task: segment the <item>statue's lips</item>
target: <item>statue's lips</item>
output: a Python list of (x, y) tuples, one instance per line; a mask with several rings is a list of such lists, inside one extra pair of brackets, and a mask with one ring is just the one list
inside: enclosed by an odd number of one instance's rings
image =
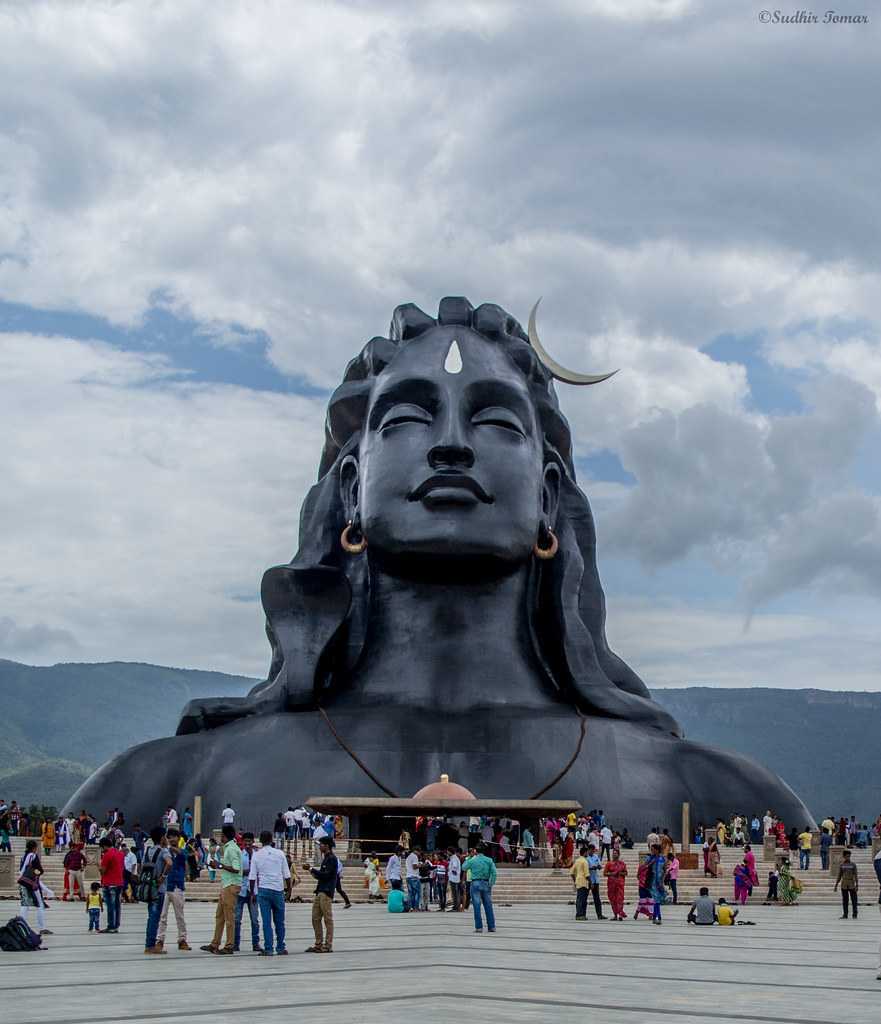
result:
[(428, 478), (407, 496), (409, 501), (422, 501), (428, 505), (454, 504), (463, 505), (473, 505), (479, 501), (488, 504), (493, 503), (493, 498), (488, 494), (477, 480), (464, 474), (456, 473), (442, 473)]

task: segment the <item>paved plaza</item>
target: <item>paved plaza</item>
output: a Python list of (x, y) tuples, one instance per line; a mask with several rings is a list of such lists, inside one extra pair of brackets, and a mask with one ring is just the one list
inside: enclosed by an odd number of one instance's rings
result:
[[(877, 905), (866, 906), (859, 922), (839, 921), (836, 907), (747, 908), (757, 927), (697, 928), (684, 925), (685, 908), (664, 907), (665, 923), (574, 922), (570, 906), (498, 907), (498, 934), (474, 934), (471, 913), (389, 915), (383, 907), (363, 905), (336, 911), (335, 951), (331, 956), (301, 953), (312, 938), (309, 906), (293, 905), (288, 910), (288, 957), (262, 958), (249, 952), (221, 958), (197, 950), (210, 937), (214, 906), (194, 903), (186, 907), (193, 953), (178, 953), (174, 926), (170, 922), (167, 957), (145, 957), (143, 951), (145, 911), (139, 907), (123, 907), (123, 930), (116, 936), (86, 934), (86, 915), (79, 907), (55, 903), (47, 917), (55, 934), (46, 938), (48, 952), (0, 955), (4, 1018), (19, 1024), (160, 1021), (175, 1024), (206, 1017), (216, 1024), (307, 1019), (313, 1024), (351, 1019), (359, 1022), (450, 1021), (602, 1021), (611, 1024), (695, 1024), (715, 1020), (777, 1024), (880, 1024), (881, 982), (876, 980), (881, 922)], [(0, 903), (3, 920), (16, 910), (13, 902)]]

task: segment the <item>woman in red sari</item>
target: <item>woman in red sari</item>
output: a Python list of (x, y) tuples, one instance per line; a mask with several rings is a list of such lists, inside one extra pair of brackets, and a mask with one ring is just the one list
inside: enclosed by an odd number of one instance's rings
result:
[(563, 844), (562, 859), (562, 867), (571, 867), (574, 860), (574, 832), (570, 829)]
[(625, 884), (627, 873), (627, 866), (620, 858), (620, 850), (613, 850), (612, 860), (606, 862), (603, 873), (607, 880), (607, 895), (613, 914), (613, 920), (618, 921), (625, 919), (624, 910), (624, 902)]

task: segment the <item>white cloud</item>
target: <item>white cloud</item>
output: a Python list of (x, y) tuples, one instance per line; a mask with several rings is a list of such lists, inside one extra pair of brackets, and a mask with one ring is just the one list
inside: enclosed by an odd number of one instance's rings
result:
[[(557, 359), (579, 369), (623, 371), (601, 388), (560, 391), (580, 454), (610, 448), (637, 477), (637, 488), (592, 492), (608, 510), (603, 536), (655, 565), (694, 553), (747, 579), (753, 600), (767, 600), (798, 587), (873, 592), (877, 506), (850, 472), (872, 427), (864, 387), (881, 403), (878, 146), (853, 98), (871, 92), (878, 50), (872, 33), (787, 33), (760, 26), (753, 11), (681, 0), (559, 0), (541, 5), (429, 2), (417, 18), (401, 3), (95, 3), (0, 5), (0, 298), (38, 307), (85, 311), (128, 326), (139, 322), (157, 295), (201, 324), (207, 344), (239, 346), (250, 331), (265, 330), (275, 366), (329, 388), (368, 337), (385, 331), (393, 305), (412, 299), (431, 312), (445, 293), (500, 303), (522, 318), (541, 293), (540, 331)], [(172, 661), (260, 673), (264, 657), (260, 608), (233, 598), (255, 590), (261, 568), (293, 553), (299, 503), (317, 462), (324, 403), (202, 383), (162, 357), (122, 352), (98, 344), (9, 334), (0, 338), (0, 470), (12, 496), (0, 506), (0, 598), (12, 639), (34, 629), (67, 630), (88, 656)], [(721, 334), (766, 336), (768, 358), (792, 381), (817, 380), (804, 416), (766, 416), (753, 410), (745, 366), (719, 363), (700, 350)]]
[[(282, 369), (331, 385), (355, 346), (385, 328), (393, 304), (411, 298), (431, 309), (443, 293), (500, 301), (522, 317), (539, 291), (546, 295), (547, 326), (568, 358), (583, 352), (584, 336), (619, 332), (699, 346), (721, 331), (747, 331), (845, 314), (879, 320), (875, 233), (877, 151), (849, 152), (846, 142), (864, 138), (864, 126), (843, 101), (849, 83), (874, 71), (874, 52), (853, 33), (831, 39), (767, 31), (743, 11), (661, 0), (526, 5), (427, 3), (416, 20), (399, 3), (179, 4), (168, 1), (151, 4), (37, 4), (0, 10), (0, 27), (7, 41), (0, 81), (0, 295), (27, 304), (86, 310), (131, 325), (158, 291), (209, 325), (234, 321), (270, 333), (272, 357)], [(812, 104), (792, 103), (802, 81), (811, 85)]]
[[(42, 661), (56, 659), (64, 631), (79, 642), (78, 658), (140, 660), (262, 674), (268, 659), (258, 595), (262, 569), (289, 560), (296, 549), (299, 506), (316, 470), (323, 434), (323, 403), (310, 399), (179, 380), (163, 359), (120, 352), (100, 343), (0, 334), (0, 404), (4, 442), (0, 449), (0, 477), (4, 482), (4, 500), (0, 506), (0, 607), (23, 628), (3, 631), (4, 655)], [(51, 631), (56, 642), (39, 651), (24, 630), (39, 622)]]
[(712, 686), (722, 687), (761, 686), (788, 688), (812, 687), (836, 690), (878, 690), (876, 616), (859, 601), (841, 601), (833, 611), (825, 608), (814, 613), (769, 613), (756, 617), (747, 631), (736, 611), (703, 608), (675, 601), (649, 603), (632, 599), (619, 599), (609, 598), (609, 640), (613, 649), (624, 658), (651, 687)]

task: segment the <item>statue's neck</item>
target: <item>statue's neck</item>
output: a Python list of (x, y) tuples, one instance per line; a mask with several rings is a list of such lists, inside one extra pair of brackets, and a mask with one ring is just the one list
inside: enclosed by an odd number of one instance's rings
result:
[(512, 573), (474, 583), (448, 579), (438, 582), (416, 581), (372, 566), (369, 627), (364, 651), (346, 687), (346, 696), (367, 703), (389, 703), (450, 710), (499, 705), (545, 709), (554, 697), (532, 649), (527, 614), (528, 567), (521, 567)]

